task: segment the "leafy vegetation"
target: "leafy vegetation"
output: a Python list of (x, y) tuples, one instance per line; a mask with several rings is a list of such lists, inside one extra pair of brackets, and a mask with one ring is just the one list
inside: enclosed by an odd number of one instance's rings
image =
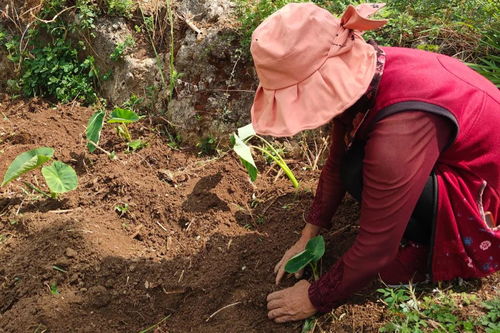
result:
[(106, 1), (107, 7), (107, 12), (109, 15), (126, 17), (127, 18), (131, 18), (133, 13), (134, 6), (134, 2), (131, 0), (108, 0)]
[[(238, 129), (238, 134), (234, 133), (231, 137), (231, 142), (233, 146), (233, 149), (246, 169), (250, 177), (251, 181), (256, 181), (258, 170), (252, 155), (252, 150), (257, 150), (259, 151), (272, 160), (280, 167), (290, 180), (295, 188), (299, 188), (299, 184), (295, 177), (295, 176), (277, 150), (265, 139), (255, 133), (252, 124), (250, 124)], [(263, 148), (259, 146), (248, 144), (253, 137), (261, 141), (265, 147)]]
[[(15, 63), (20, 75), (17, 80), (9, 82), (10, 89), (15, 92), (20, 92), (29, 97), (34, 96), (51, 97), (58, 101), (65, 102), (76, 100), (89, 104), (95, 101), (96, 97), (95, 89), (98, 78), (98, 73), (92, 56), (82, 57), (82, 52), (85, 48), (85, 42), (71, 42), (69, 35), (81, 34), (83, 41), (91, 34), (90, 29), (95, 27), (94, 22), (97, 15), (97, 9), (91, 0), (79, 0), (72, 6), (65, 0), (51, 0), (44, 2), (35, 19), (28, 25), (24, 34), (20, 37), (3, 32), (4, 45), (9, 55), (8, 59)], [(76, 16), (75, 20), (70, 22), (65, 19), (65, 15), (70, 11)]]
[[(389, 19), (389, 23), (376, 31), (366, 33), (364, 37), (368, 39), (372, 38), (381, 45), (410, 47), (433, 51), (457, 57), (468, 62), (479, 62), (481, 67), (476, 67), (481, 73), (495, 82), (494, 78), (498, 79), (498, 31), (500, 31), (500, 2), (492, 0), (478, 0), (466, 1), (462, 0), (442, 1), (417, 0), (411, 2), (403, 0), (387, 0), (387, 5), (377, 16)], [(248, 52), (252, 33), (257, 26), (267, 17), (280, 8), (291, 2), (306, 2), (287, 0), (257, 0), (253, 1), (237, 0), (238, 8), (237, 14), (240, 24), (241, 44), (243, 50)], [(312, 0), (338, 17), (348, 5), (360, 3), (363, 1), (333, 0)]]
[[(463, 293), (457, 293), (450, 291), (443, 291), (439, 289), (435, 289), (432, 295), (425, 295), (419, 298), (416, 294), (414, 287), (410, 286), (393, 289), (391, 288), (379, 289), (378, 291), (381, 295), (382, 302), (386, 305), (390, 312), (390, 321), (381, 328), (380, 332), (452, 332), (476, 332), (480, 330), (484, 330), (489, 333), (494, 332), (499, 332), (500, 299), (497, 298), (480, 304), (477, 297), (474, 295)], [(476, 304), (485, 308), (487, 312), (483, 317), (472, 317), (462, 308)]]
[(131, 48), (135, 46), (135, 41), (133, 37), (131, 36), (127, 36), (124, 41), (117, 44), (116, 44), (115, 48), (111, 54), (110, 57), (111, 60), (116, 61), (123, 59), (124, 56), (127, 51)]
[[(78, 179), (75, 171), (71, 166), (59, 161), (54, 161), (51, 165), (42, 167), (41, 171), (44, 178), (50, 191), (49, 195), (34, 185), (27, 182), (22, 182), (28, 187), (39, 193), (51, 198), (55, 198), (60, 194), (76, 189), (78, 183)], [(1, 186), (4, 186), (10, 182), (18, 178), (24, 174), (30, 171), (40, 167), (47, 162), (52, 159), (54, 152), (54, 148), (45, 147), (41, 147), (23, 153), (17, 156), (9, 166), (2, 182)]]

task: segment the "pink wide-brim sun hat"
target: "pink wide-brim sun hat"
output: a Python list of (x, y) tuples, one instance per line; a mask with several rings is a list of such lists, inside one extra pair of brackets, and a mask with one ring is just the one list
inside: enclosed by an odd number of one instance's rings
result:
[(384, 4), (365, 4), (347, 8), (341, 19), (336, 18), (329, 12), (312, 3), (291, 3), (271, 15), (258, 26), (252, 36), (251, 51), (260, 84), (257, 89), (251, 111), (252, 123), (256, 132), (263, 135), (281, 136), (292, 136), (303, 130), (318, 128), (354, 104), (366, 91), (375, 73), (377, 59), (375, 49), (361, 37), (363, 31), (379, 28), (387, 22), (386, 20), (372, 20), (365, 18), (384, 6)]

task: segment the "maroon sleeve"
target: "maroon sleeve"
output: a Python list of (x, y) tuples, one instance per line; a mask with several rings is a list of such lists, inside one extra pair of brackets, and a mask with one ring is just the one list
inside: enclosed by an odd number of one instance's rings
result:
[(345, 144), (344, 139), (348, 124), (347, 126), (341, 119), (334, 119), (331, 134), (331, 140), (329, 156), (322, 169), (315, 196), (306, 221), (311, 224), (326, 228), (330, 226), (332, 217), (336, 211), (345, 194), (345, 190), (340, 177), (340, 162), (345, 152)]
[(446, 120), (440, 116), (418, 111), (407, 111), (392, 115), (377, 122), (369, 135), (365, 148), (365, 156), (363, 162), (363, 185), (359, 233), (353, 245), (328, 272), (310, 286), (309, 291), (310, 300), (319, 311), (326, 312), (339, 305), (350, 295), (364, 286), (386, 265), (395, 259), (403, 233), (420, 195), (441, 151), (448, 142), (451, 132)]

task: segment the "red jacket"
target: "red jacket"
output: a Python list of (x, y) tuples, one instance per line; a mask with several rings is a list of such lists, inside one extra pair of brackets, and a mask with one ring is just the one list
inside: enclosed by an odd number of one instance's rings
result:
[(362, 135), (373, 122), (395, 113), (407, 110), (418, 110), (438, 114), (448, 119), (456, 131), (453, 139), (446, 150), (441, 154), (435, 167), (438, 183), (438, 202), (433, 241), (432, 262), (433, 280), (447, 280), (457, 277), (468, 278), (485, 276), (499, 270), (500, 260), (500, 227), (494, 225), (487, 215), (493, 216), (493, 220), (500, 220), (500, 117), (500, 92), (493, 84), (455, 59), (442, 55), (417, 50), (388, 47), (383, 49), (388, 57), (374, 106), (358, 135)]

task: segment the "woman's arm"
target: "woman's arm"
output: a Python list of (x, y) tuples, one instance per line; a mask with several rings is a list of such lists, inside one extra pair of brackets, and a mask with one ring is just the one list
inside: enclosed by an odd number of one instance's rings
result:
[(331, 142), (329, 155), (325, 164), (322, 169), (316, 192), (316, 194), (307, 218), (307, 223), (319, 227), (323, 227), (328, 228), (331, 224), (331, 220), (337, 209), (345, 194), (345, 190), (340, 177), (340, 163), (345, 153), (346, 149), (344, 138), (349, 125), (340, 119), (334, 119), (331, 134)]
[(340, 304), (354, 292), (360, 289), (386, 265), (395, 259), (403, 233), (419, 197), (443, 147), (447, 144), (450, 136), (450, 129), (445, 119), (439, 116), (417, 111), (408, 111), (393, 115), (379, 121), (370, 134), (365, 149), (365, 157), (363, 163), (363, 186), (360, 221), (360, 231), (353, 245), (332, 268), (309, 288), (309, 297), (314, 306), (320, 311), (325, 312)]

